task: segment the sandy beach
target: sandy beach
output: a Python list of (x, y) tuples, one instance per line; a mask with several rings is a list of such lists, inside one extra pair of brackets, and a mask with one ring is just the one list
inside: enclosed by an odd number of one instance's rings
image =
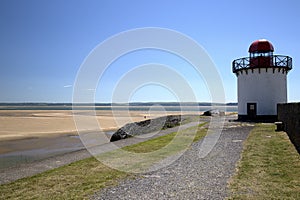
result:
[[(35, 137), (48, 137), (67, 134), (77, 134), (77, 129), (74, 122), (73, 115), (72, 111), (66, 110), (0, 110), (0, 141), (9, 140), (21, 139)], [(123, 125), (130, 122), (140, 121), (144, 119), (144, 117), (149, 118), (157, 117), (162, 115), (165, 113), (162, 113), (150, 116), (146, 113), (142, 111), (119, 111), (113, 115), (112, 111), (101, 110), (96, 112), (96, 117), (103, 131), (109, 131), (114, 130)], [(83, 111), (79, 111), (84, 115), (87, 112)], [(116, 123), (116, 117), (118, 120)]]
[[(85, 149), (78, 135), (78, 131), (74, 121), (72, 110), (0, 110), (0, 168), (12, 167), (20, 164), (42, 159), (82, 149)], [(97, 110), (95, 118), (101, 126), (101, 130), (107, 132), (112, 132), (124, 124), (136, 121), (142, 121), (144, 118), (157, 117), (152, 114), (151, 116), (142, 111), (118, 111), (114, 113), (110, 110)], [(79, 114), (83, 116), (89, 115), (91, 111), (79, 110)], [(79, 130), (79, 131), (94, 132), (91, 128), (90, 130)]]
[[(77, 131), (93, 131), (93, 129), (80, 130), (80, 128), (76, 126), (73, 116), (74, 114), (72, 110), (0, 110), (0, 141), (8, 140), (12, 140), (36, 137), (48, 137), (67, 134), (72, 134), (77, 135)], [(114, 111), (110, 110), (96, 110), (95, 116), (100, 126), (102, 131), (111, 131), (119, 128), (128, 123), (149, 119), (172, 114), (183, 114), (183, 113), (174, 111), (170, 112), (158, 111), (154, 111), (150, 112), (146, 111), (136, 111), (118, 110)], [(91, 115), (92, 111), (86, 110), (75, 111), (78, 115), (87, 116)], [(189, 112), (183, 112), (186, 114), (199, 114), (201, 113)]]
[[(78, 131), (83, 132), (96, 132), (93, 128), (89, 129), (89, 127), (83, 130), (78, 130), (75, 123), (72, 110), (0, 110), (0, 160), (3, 165), (0, 168), (14, 165), (20, 162), (29, 162), (36, 160), (47, 158), (47, 157), (77, 150), (85, 148), (78, 135)], [(180, 112), (170, 112), (168, 113), (159, 111), (155, 112), (141, 111), (132, 111), (120, 110), (114, 111), (108, 110), (97, 110), (95, 117), (101, 127), (101, 130), (106, 132), (111, 133), (120, 127), (128, 123), (164, 116), (168, 114), (180, 114)], [(85, 110), (75, 111), (83, 116), (87, 116), (91, 114), (91, 111)], [(192, 112), (186, 112), (187, 115)]]

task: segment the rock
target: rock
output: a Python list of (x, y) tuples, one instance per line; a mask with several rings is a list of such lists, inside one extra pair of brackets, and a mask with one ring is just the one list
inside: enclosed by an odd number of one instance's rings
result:
[(165, 123), (163, 127), (163, 129), (170, 128), (177, 126), (179, 126), (181, 121), (181, 117), (180, 115), (178, 116), (169, 115), (171, 116), (167, 116)]
[(118, 129), (112, 136), (110, 140), (110, 142), (111, 142), (127, 138), (128, 136), (128, 134), (124, 131), (122, 129)]
[(170, 116), (166, 116), (153, 119), (150, 119), (138, 122), (132, 123), (127, 124), (116, 131), (112, 136), (110, 140), (110, 142), (112, 142), (134, 136), (153, 132), (158, 131), (164, 129), (171, 128), (180, 125), (181, 121), (181, 116), (179, 115), (168, 115)]
[(225, 116), (225, 112), (224, 111), (220, 111), (216, 109), (212, 110), (205, 111), (202, 115), (205, 116)]

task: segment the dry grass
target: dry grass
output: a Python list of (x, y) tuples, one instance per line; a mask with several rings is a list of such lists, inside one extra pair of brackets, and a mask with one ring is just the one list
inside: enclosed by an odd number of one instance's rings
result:
[(238, 171), (231, 181), (230, 185), (231, 195), (229, 199), (300, 199), (300, 157), (285, 132), (275, 132), (275, 126), (268, 124), (261, 124), (256, 126), (249, 136), (244, 145), (244, 149), (241, 160), (238, 167)]

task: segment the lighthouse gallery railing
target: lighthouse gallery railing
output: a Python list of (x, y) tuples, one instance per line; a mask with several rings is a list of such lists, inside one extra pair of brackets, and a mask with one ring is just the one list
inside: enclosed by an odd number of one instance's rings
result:
[(232, 70), (235, 74), (238, 71), (245, 69), (252, 68), (271, 67), (278, 68), (284, 68), (288, 71), (292, 69), (292, 58), (288, 56), (276, 55), (271, 55), (273, 56), (265, 57), (246, 57), (234, 60), (232, 63)]

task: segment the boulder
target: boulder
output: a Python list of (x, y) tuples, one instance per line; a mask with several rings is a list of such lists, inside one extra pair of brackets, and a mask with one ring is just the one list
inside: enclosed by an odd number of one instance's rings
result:
[(214, 110), (209, 110), (204, 112), (202, 115), (205, 116), (225, 116), (225, 112), (224, 111), (220, 111), (217, 109), (212, 109)]
[(180, 125), (181, 121), (181, 116), (179, 115), (168, 115), (170, 116), (166, 116), (153, 119), (150, 119), (138, 122), (131, 123), (127, 124), (116, 131), (112, 136), (110, 140), (112, 142), (134, 136), (153, 132), (162, 130), (163, 129), (171, 128)]

